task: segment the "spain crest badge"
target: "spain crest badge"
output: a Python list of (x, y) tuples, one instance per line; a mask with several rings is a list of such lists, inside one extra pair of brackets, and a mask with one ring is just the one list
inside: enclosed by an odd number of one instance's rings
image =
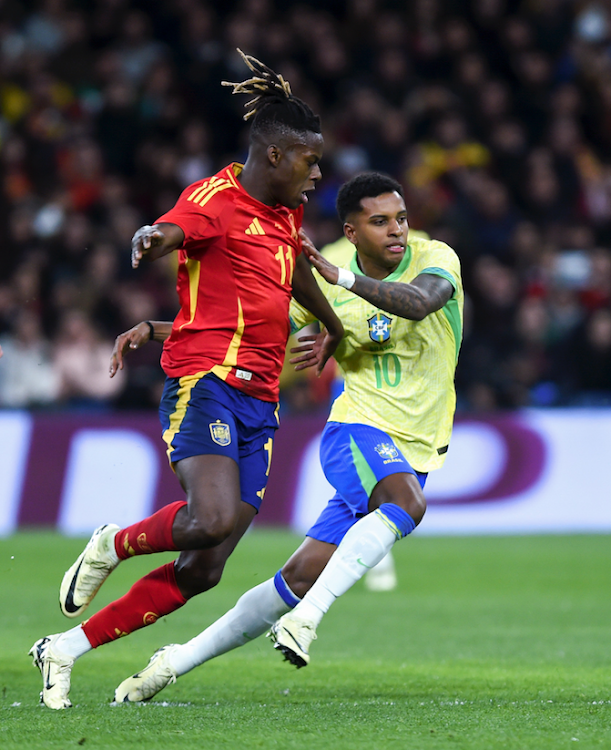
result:
[(215, 423), (210, 423), (209, 426), (212, 439), (215, 443), (223, 447), (229, 445), (231, 442), (231, 435), (229, 425), (222, 423), (220, 420)]

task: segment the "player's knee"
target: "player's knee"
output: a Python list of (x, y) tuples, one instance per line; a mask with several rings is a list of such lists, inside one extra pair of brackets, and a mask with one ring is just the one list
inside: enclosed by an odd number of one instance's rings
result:
[(426, 512), (426, 499), (417, 479), (412, 475), (406, 475), (396, 474), (381, 481), (376, 487), (372, 496), (375, 508), (385, 503), (397, 505), (410, 515), (416, 525), (420, 523)]
[(414, 492), (389, 500), (389, 502), (399, 506), (408, 513), (413, 520), (416, 526), (422, 521), (426, 511), (426, 501), (422, 492)]
[(191, 549), (205, 549), (215, 547), (224, 542), (231, 534), (235, 526), (236, 520), (233, 516), (217, 514), (209, 514), (203, 517), (193, 517), (189, 519), (187, 533)]
[(410, 505), (411, 510), (407, 511), (413, 519), (417, 526), (420, 523), (425, 514), (427, 506), (425, 497), (421, 492), (418, 496), (414, 497)]

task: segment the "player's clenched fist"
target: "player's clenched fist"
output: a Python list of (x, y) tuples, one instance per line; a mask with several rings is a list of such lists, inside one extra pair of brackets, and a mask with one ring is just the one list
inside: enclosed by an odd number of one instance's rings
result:
[(132, 239), (131, 248), (131, 263), (133, 268), (137, 268), (141, 260), (146, 256), (148, 260), (155, 260), (171, 252), (180, 246), (184, 240), (184, 232), (177, 224), (161, 222), (153, 225), (146, 225), (137, 230)]
[(153, 248), (163, 244), (165, 237), (157, 225), (146, 225), (138, 229), (134, 235), (131, 242), (131, 263), (133, 268), (137, 268), (142, 258)]

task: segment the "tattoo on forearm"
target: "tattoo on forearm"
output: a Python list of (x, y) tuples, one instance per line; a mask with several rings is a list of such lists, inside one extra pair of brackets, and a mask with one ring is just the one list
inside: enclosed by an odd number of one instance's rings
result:
[(365, 276), (357, 276), (351, 291), (386, 312), (411, 320), (421, 320), (429, 314), (442, 308), (451, 297), (453, 291), (451, 283), (442, 277), (428, 274), (418, 277), (417, 283), (407, 283), (379, 281)]

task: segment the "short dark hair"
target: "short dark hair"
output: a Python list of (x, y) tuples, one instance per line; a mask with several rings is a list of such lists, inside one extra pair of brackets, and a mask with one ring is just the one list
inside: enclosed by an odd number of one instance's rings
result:
[(270, 68), (252, 56), (246, 55), (238, 49), (245, 63), (255, 75), (251, 78), (239, 83), (234, 83), (223, 81), (222, 85), (231, 86), (234, 94), (245, 94), (254, 97), (244, 105), (247, 111), (244, 117), (246, 121), (252, 117), (251, 140), (258, 135), (266, 136), (273, 133), (302, 133), (306, 132), (321, 133), (320, 119), (305, 102), (292, 94), (289, 82)]
[(397, 192), (404, 199), (403, 187), (396, 180), (388, 175), (377, 172), (365, 172), (356, 176), (341, 186), (336, 201), (336, 207), (341, 223), (345, 223), (349, 214), (362, 211), (361, 199), (371, 197), (376, 197), (385, 193)]

